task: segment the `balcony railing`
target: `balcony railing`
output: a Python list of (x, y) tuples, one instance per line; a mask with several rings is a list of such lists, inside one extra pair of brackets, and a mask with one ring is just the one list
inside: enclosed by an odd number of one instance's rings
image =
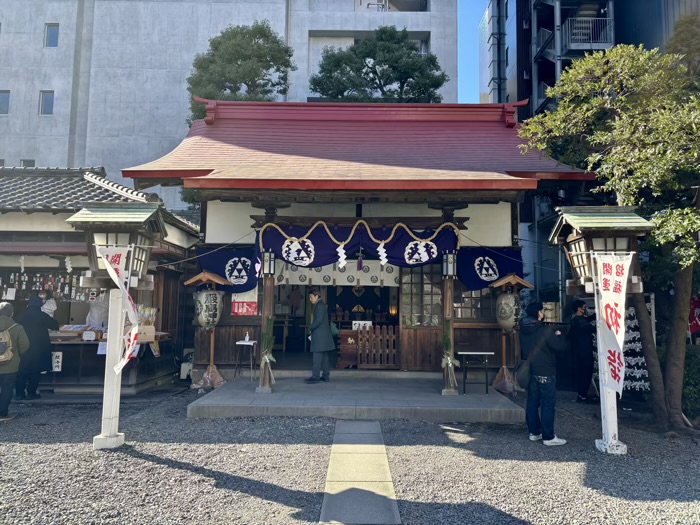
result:
[(538, 85), (537, 99), (539, 104), (543, 102), (548, 98), (546, 92), (551, 86), (544, 82), (540, 82)]
[(613, 19), (609, 18), (570, 18), (565, 21), (563, 36), (563, 42), (564, 52), (571, 50), (595, 50), (606, 49), (612, 46), (614, 33), (613, 28)]

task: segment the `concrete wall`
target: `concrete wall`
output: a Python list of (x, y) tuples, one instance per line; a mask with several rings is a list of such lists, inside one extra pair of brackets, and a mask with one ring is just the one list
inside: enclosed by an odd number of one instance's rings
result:
[[(6, 166), (19, 165), (21, 159), (34, 159), (37, 166), (105, 166), (110, 177), (123, 183), (120, 170), (161, 157), (176, 147), (188, 131), (186, 123), (189, 111), (186, 83), (195, 54), (207, 50), (209, 40), (230, 25), (250, 24), (257, 20), (266, 20), (294, 48), (294, 59), (299, 69), (290, 76), (289, 101), (305, 101), (310, 95), (307, 78), (316, 71), (324, 45), (344, 46), (382, 25), (405, 27), (417, 38), (430, 38), (430, 48), (452, 80), (443, 88), (444, 102), (457, 102), (457, 0), (432, 1), (431, 12), (373, 12), (355, 0), (101, 0), (2, 0), (0, 15), (0, 90), (11, 90), (10, 115), (0, 117), (0, 156)], [(38, 116), (39, 90), (55, 90), (54, 116)], [(43, 49), (44, 24), (59, 23), (59, 46), (54, 49)], [(181, 207), (178, 188), (164, 188), (159, 192), (169, 208)]]
[[(493, 247), (504, 247), (512, 245), (511, 222), (511, 208), (509, 203), (497, 204), (472, 204), (466, 209), (457, 211), (455, 215), (459, 217), (470, 217), (466, 224), (467, 230), (463, 232), (461, 242), (463, 246), (474, 246), (483, 245)], [(217, 201), (209, 201), (207, 205), (206, 230), (205, 243), (216, 244), (234, 243), (239, 244), (250, 244), (254, 242), (255, 236), (251, 228), (252, 220), (250, 215), (261, 215), (262, 211), (246, 203), (236, 203)], [(288, 208), (279, 210), (279, 216), (316, 217), (320, 219), (328, 217), (355, 217), (355, 205), (351, 204), (340, 205), (322, 204), (295, 204)], [(364, 218), (381, 217), (439, 217), (441, 212), (418, 205), (381, 204), (367, 204), (362, 206), (362, 214)]]

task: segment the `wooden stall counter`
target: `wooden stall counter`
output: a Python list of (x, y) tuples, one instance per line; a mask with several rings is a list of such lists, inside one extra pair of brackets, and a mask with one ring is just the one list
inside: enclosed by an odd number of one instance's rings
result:
[[(106, 341), (94, 340), (84, 340), (80, 338), (63, 338), (59, 335), (52, 337), (53, 351), (62, 353), (61, 371), (48, 373), (40, 384), (40, 389), (52, 390), (56, 393), (99, 393), (103, 390), (105, 367)], [(122, 373), (122, 393), (126, 395), (136, 394), (158, 385), (170, 381), (171, 376), (177, 371), (175, 364), (174, 346), (171, 342), (169, 334), (165, 332), (155, 332), (154, 343), (146, 342), (141, 344), (137, 356), (125, 368)]]

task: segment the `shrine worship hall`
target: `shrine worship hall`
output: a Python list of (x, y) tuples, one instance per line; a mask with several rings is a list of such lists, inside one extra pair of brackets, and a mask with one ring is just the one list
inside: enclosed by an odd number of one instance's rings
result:
[[(197, 100), (206, 106), (206, 118), (194, 122), (187, 137), (170, 153), (155, 161), (123, 170), (139, 189), (155, 185), (180, 185), (198, 192), (201, 202), (203, 243), (198, 250), (199, 270), (223, 279), (216, 287), (222, 297), (220, 317), (212, 334), (199, 327), (195, 341), (193, 380), (198, 380), (212, 363), (228, 383), (192, 404), (187, 412), (194, 417), (265, 415), (326, 415), (338, 417), (420, 417), (419, 406), (445, 420), (521, 421), (523, 411), (487, 385), (502, 366), (513, 367), (520, 355), (516, 339), (506, 325), (514, 315), (502, 313), (515, 301), (498, 298), (529, 286), (524, 279), (522, 253), (518, 241), (519, 207), (526, 195), (544, 184), (575, 184), (590, 177), (537, 153), (522, 154), (515, 115), (518, 105), (425, 105), (232, 102)], [(308, 291), (318, 289), (335, 329), (338, 351), (333, 353), (331, 383), (311, 386), (301, 381), (311, 370), (307, 330), (312, 320)], [(457, 361), (468, 361), (470, 354), (478, 355), (480, 363), (470, 367), (466, 386)]]

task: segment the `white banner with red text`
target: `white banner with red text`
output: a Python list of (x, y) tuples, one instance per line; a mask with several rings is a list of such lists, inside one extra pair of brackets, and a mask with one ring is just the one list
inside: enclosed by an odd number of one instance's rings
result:
[(597, 314), (599, 327), (598, 336), (599, 375), (601, 386), (611, 388), (621, 395), (624, 387), (625, 363), (623, 351), (626, 326), (626, 311), (625, 306), (627, 285), (633, 254), (594, 254), (597, 272), (597, 288), (600, 295), (598, 304), (600, 310)]
[(127, 333), (123, 335), (123, 327), (109, 327), (109, 331), (116, 329), (122, 338), (123, 355), (118, 364), (114, 366), (115, 373), (119, 374), (129, 360), (134, 357), (138, 349), (138, 318), (136, 306), (128, 290), (129, 276), (126, 270), (126, 262), (132, 247), (116, 246), (99, 246), (96, 251), (102, 258), (108, 273), (122, 293), (122, 307), (126, 312), (131, 327)]

